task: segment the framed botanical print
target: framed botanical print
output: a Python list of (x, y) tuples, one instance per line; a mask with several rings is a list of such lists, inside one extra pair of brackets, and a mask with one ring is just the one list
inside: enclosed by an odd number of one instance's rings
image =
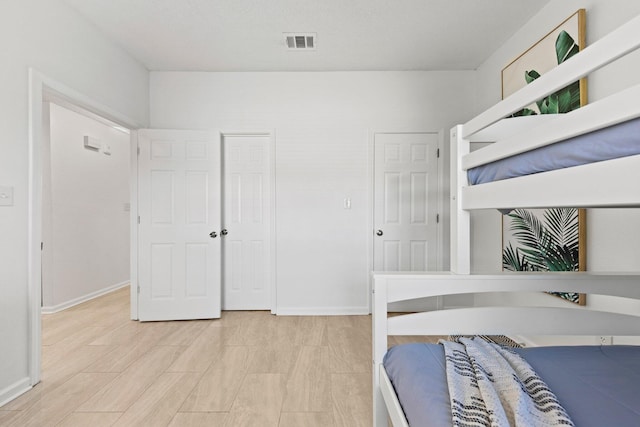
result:
[[(585, 209), (565, 208), (553, 208), (551, 209), (517, 209), (503, 216), (502, 261), (503, 270), (518, 271), (586, 271), (586, 213)], [(560, 24), (539, 41), (506, 66), (502, 71), (502, 97), (505, 98), (579, 52), (585, 45), (585, 10), (581, 9)], [(581, 79), (557, 91), (514, 114), (514, 116), (545, 114), (562, 114), (579, 108), (587, 103), (586, 79)], [(582, 294), (562, 292), (550, 292), (569, 301), (582, 305), (586, 304), (586, 296)]]

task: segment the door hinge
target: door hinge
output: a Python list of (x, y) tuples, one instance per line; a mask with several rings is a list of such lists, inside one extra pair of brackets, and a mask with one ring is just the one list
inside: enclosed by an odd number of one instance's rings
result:
[(141, 222), (141, 217), (139, 216), (137, 217), (138, 223), (139, 225)]
[(137, 289), (137, 294), (140, 294), (140, 287), (138, 284)]
[(141, 151), (139, 146), (138, 148), (137, 146), (137, 155), (139, 156), (140, 155), (140, 151)]
[(41, 252), (43, 250), (44, 244), (45, 243), (41, 242)]
[(441, 157), (440, 156), (440, 149), (438, 148), (436, 152), (437, 154), (437, 158)]
[(436, 214), (436, 223), (439, 223), (439, 214)]

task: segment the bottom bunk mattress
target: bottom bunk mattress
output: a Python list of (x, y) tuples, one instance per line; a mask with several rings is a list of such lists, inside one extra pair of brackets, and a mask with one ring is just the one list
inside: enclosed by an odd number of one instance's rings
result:
[[(555, 394), (572, 419), (576, 426), (615, 426), (620, 427), (640, 425), (640, 346), (562, 346), (513, 349), (527, 361)], [(438, 344), (413, 343), (401, 345), (391, 348), (384, 357), (384, 367), (395, 389), (410, 427), (439, 427), (451, 425), (452, 420), (445, 368), (444, 348)]]

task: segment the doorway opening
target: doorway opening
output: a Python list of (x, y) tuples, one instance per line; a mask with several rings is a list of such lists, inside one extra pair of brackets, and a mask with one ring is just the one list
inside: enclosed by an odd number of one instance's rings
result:
[[(43, 179), (45, 174), (45, 160), (48, 160), (48, 125), (43, 118), (51, 115), (46, 110), (52, 102), (67, 109), (100, 119), (122, 128), (119, 132), (130, 129), (135, 129), (140, 126), (134, 121), (80, 93), (30, 68), (29, 73), (30, 94), (29, 105), (29, 216), (28, 220), (29, 238), (29, 366), (30, 383), (32, 387), (40, 381), (42, 365), (42, 340), (41, 317), (44, 298), (42, 286), (43, 261), (42, 256), (43, 243), (44, 199)], [(136, 211), (135, 201), (137, 196), (131, 185), (130, 204), (126, 207), (127, 200), (121, 202), (120, 208)], [(137, 238), (135, 228), (131, 227), (130, 243), (133, 258), (135, 254), (133, 243)], [(103, 152), (95, 154), (109, 156), (110, 147), (101, 148)], [(131, 281), (135, 281), (134, 272), (135, 268), (131, 268)], [(79, 300), (64, 303), (60, 307), (68, 304), (72, 305)], [(133, 223), (132, 218), (128, 218), (129, 223)], [(124, 283), (115, 283), (116, 287)], [(135, 168), (130, 172), (135, 174)], [(84, 145), (84, 140), (79, 143)]]
[(59, 101), (45, 93), (43, 112), (42, 164), (43, 168), (42, 191), (42, 314), (51, 314), (129, 285), (130, 263), (129, 247), (130, 181), (130, 138), (128, 130), (84, 110), (62, 106)]

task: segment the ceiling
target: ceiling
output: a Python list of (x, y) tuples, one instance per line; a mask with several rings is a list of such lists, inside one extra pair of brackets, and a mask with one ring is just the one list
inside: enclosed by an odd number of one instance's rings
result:
[[(467, 70), (476, 68), (550, 0), (212, 0), (64, 0), (151, 70), (214, 71), (339, 71), (362, 70)], [(317, 49), (313, 51), (290, 51), (285, 48), (284, 32), (317, 32)]]

